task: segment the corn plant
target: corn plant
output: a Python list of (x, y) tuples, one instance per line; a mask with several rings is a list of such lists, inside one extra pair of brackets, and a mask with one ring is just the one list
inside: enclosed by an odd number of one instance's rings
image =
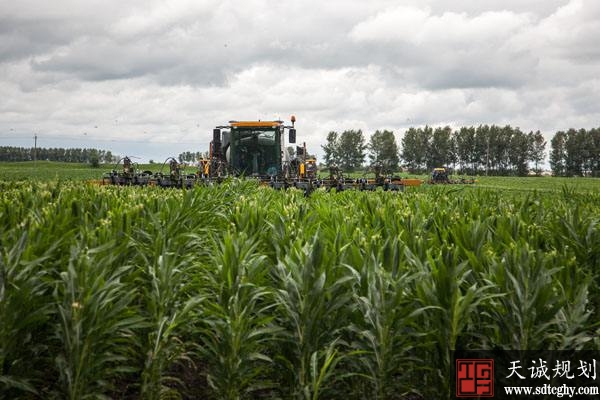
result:
[(485, 188), (444, 186), (413, 188), (403, 193), (315, 192), (307, 198), (299, 191), (274, 191), (243, 180), (182, 191), (131, 187), (98, 187), (65, 181), (0, 183), (0, 398), (194, 398), (235, 399), (250, 398), (337, 399), (447, 398), (453, 374), (451, 356), (454, 349), (598, 349), (599, 266), (599, 196), (595, 190), (546, 188), (536, 179), (536, 191), (520, 188), (513, 181), (501, 180), (502, 189), (494, 188), (491, 178)]
[(43, 268), (44, 263), (52, 252), (53, 248), (47, 249), (46, 253), (32, 260), (28, 260), (25, 256), (28, 236), (24, 231), (12, 248), (2, 248), (0, 258), (0, 391), (9, 397), (17, 397), (16, 393), (23, 392), (37, 393), (32, 380), (40, 379), (30, 369), (31, 359), (42, 360), (45, 349), (44, 338), (45, 329), (51, 317), (51, 304), (47, 301), (49, 292), (46, 282), (47, 273)]
[(141, 350), (146, 356), (142, 373), (141, 397), (148, 399), (158, 399), (173, 391), (166, 383), (182, 383), (175, 377), (167, 374), (169, 367), (175, 362), (189, 359), (188, 354), (192, 346), (186, 342), (182, 336), (181, 328), (187, 321), (193, 309), (199, 302), (199, 297), (187, 295), (188, 287), (190, 260), (171, 241), (160, 229), (152, 236), (140, 231), (139, 236), (145, 236), (143, 240), (132, 242), (137, 250), (139, 259), (139, 277), (137, 284), (141, 291), (140, 298), (143, 316), (147, 326), (144, 330), (144, 336), (140, 343)]
[(196, 338), (199, 344), (202, 360), (208, 364), (207, 379), (217, 398), (230, 400), (243, 398), (253, 391), (270, 388), (269, 382), (264, 380), (268, 373), (272, 360), (268, 353), (268, 342), (276, 337), (278, 330), (272, 323), (273, 318), (270, 312), (274, 304), (269, 300), (270, 291), (263, 285), (267, 271), (266, 257), (255, 253), (256, 243), (243, 234), (235, 238), (228, 233), (216, 248), (212, 261), (212, 267), (207, 266), (202, 295), (204, 299), (198, 317), (201, 321)]
[(352, 277), (343, 266), (329, 264), (321, 243), (325, 239), (318, 234), (309, 243), (298, 242), (293, 243), (287, 255), (276, 267), (274, 271), (275, 284), (277, 288), (276, 298), (278, 321), (284, 330), (282, 343), (275, 360), (282, 368), (284, 385), (289, 391), (284, 396), (305, 399), (318, 399), (326, 388), (326, 378), (331, 377), (330, 371), (336, 364), (336, 344), (341, 337), (350, 296), (347, 286)]
[(355, 273), (356, 280), (353, 292), (353, 302), (356, 308), (349, 329), (353, 332), (351, 346), (357, 355), (351, 359), (356, 363), (357, 376), (366, 377), (368, 389), (363, 394), (365, 398), (384, 399), (392, 398), (400, 393), (414, 389), (418, 376), (414, 371), (423, 367), (415, 357), (415, 350), (423, 340), (425, 335), (417, 324), (417, 317), (427, 310), (416, 303), (413, 291), (414, 282), (420, 275), (415, 271), (407, 271), (398, 265), (402, 260), (402, 247), (396, 239), (388, 242), (374, 254), (365, 257), (364, 263)]
[(466, 345), (473, 340), (477, 332), (475, 328), (480, 322), (480, 314), (484, 307), (498, 295), (493, 292), (494, 285), (487, 282), (479, 282), (475, 280), (466, 262), (458, 262), (456, 254), (448, 248), (444, 248), (438, 251), (428, 251), (427, 257), (425, 261), (418, 260), (409, 250), (406, 251), (407, 261), (415, 267), (421, 274), (421, 279), (416, 288), (416, 294), (422, 306), (429, 308), (427, 316), (421, 320), (424, 327), (429, 330), (434, 339), (436, 344), (429, 356), (428, 363), (436, 367), (440, 375), (432, 380), (443, 379), (437, 386), (441, 396), (450, 396), (450, 380), (452, 364), (451, 352)]
[(584, 295), (588, 292), (586, 280), (567, 283), (573, 285), (578, 294), (570, 303), (562, 284), (555, 278), (562, 268), (553, 266), (555, 261), (553, 255), (530, 249), (527, 243), (522, 241), (506, 250), (503, 257), (493, 265), (489, 277), (497, 286), (503, 295), (495, 299), (492, 306), (487, 308), (486, 313), (491, 319), (487, 324), (489, 329), (485, 335), (485, 341), (490, 341), (486, 346), (514, 350), (532, 350), (577, 348), (592, 339), (576, 329), (590, 314), (586, 311)]
[(111, 389), (110, 383), (112, 377), (136, 371), (128, 351), (134, 344), (135, 332), (142, 327), (142, 320), (131, 308), (135, 293), (134, 288), (125, 286), (121, 279), (131, 271), (131, 266), (110, 267), (112, 263), (109, 245), (91, 249), (80, 245), (72, 247), (67, 266), (57, 277), (53, 294), (54, 304), (57, 320), (54, 326), (54, 340), (57, 346), (56, 367), (60, 374), (60, 386), (57, 390), (59, 396), (70, 399), (96, 398), (105, 396)]

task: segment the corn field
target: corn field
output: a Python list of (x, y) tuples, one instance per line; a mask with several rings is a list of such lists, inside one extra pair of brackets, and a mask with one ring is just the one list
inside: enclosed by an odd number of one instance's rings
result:
[(32, 399), (403, 399), (450, 398), (453, 349), (600, 349), (598, 325), (600, 318), (600, 193), (580, 192), (567, 188), (554, 192), (507, 193), (500, 190), (435, 186), (399, 193), (377, 192), (315, 193), (306, 199), (299, 191), (274, 191), (245, 181), (188, 190), (166, 190), (157, 188), (101, 187), (53, 180), (45, 183), (0, 182), (0, 397)]

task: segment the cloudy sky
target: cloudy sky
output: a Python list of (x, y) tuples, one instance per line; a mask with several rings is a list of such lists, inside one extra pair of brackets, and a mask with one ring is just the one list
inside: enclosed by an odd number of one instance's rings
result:
[(596, 0), (357, 0), (245, 0), (117, 1), (107, 0), (0, 0), (0, 145), (33, 146), (33, 135), (38, 135), (38, 147), (95, 147), (157, 161), (185, 150), (206, 151), (213, 127), (234, 119), (286, 119), (296, 114), (299, 140), (305, 140), (310, 151), (320, 154), (328, 130), (361, 129), (368, 135), (380, 128), (393, 129), (399, 141), (407, 126), (444, 125), (512, 124), (526, 131), (540, 129), (549, 139), (558, 129), (589, 128), (600, 125), (600, 3)]

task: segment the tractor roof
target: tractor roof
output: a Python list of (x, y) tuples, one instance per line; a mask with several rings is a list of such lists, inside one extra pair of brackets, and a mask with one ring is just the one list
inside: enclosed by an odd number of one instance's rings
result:
[(230, 127), (249, 128), (261, 127), (264, 128), (272, 128), (281, 126), (283, 123), (283, 121), (230, 121)]

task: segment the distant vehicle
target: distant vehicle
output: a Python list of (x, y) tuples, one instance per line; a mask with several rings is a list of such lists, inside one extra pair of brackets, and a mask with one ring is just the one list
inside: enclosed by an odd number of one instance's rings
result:
[(445, 168), (434, 168), (431, 175), (430, 184), (447, 184), (451, 183), (449, 178), (449, 174), (447, 169)]
[(450, 179), (450, 172), (448, 168), (443, 167), (439, 167), (433, 169), (430, 180), (429, 179), (429, 184), (471, 184), (475, 183), (475, 179), (471, 178), (466, 178), (462, 177), (458, 179)]

